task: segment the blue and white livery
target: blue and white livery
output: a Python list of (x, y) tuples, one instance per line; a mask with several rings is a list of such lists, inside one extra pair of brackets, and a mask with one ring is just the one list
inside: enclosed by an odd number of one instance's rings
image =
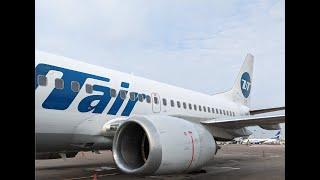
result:
[(253, 73), (253, 56), (248, 54), (232, 88), (227, 92), (209, 95), (128, 74), (39, 51), (35, 52), (35, 126), (37, 159), (51, 159), (63, 157), (73, 157), (80, 151), (112, 150), (115, 163), (122, 172), (133, 174), (165, 174), (189, 172), (199, 169), (213, 157), (218, 149), (215, 141), (227, 141), (239, 137), (247, 137), (252, 133), (245, 127), (256, 125), (269, 130), (279, 129), (279, 123), (284, 123), (285, 115), (269, 116), (255, 116), (249, 115), (282, 109), (285, 107), (259, 110), (250, 110), (250, 104)]

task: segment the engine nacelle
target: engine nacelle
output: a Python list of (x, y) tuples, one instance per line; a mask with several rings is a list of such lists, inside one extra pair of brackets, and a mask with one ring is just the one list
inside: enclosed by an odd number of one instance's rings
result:
[(167, 116), (153, 115), (147, 116), (134, 116), (125, 121), (120, 124), (114, 137), (113, 144), (113, 154), (114, 160), (118, 168), (125, 173), (134, 174), (161, 174), (184, 173), (200, 169), (203, 165), (213, 158), (217, 148), (215, 140), (206, 128), (200, 124), (196, 124), (179, 118)]

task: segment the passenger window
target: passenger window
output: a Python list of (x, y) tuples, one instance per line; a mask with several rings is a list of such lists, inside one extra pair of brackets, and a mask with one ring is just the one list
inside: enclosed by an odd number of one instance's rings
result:
[(235, 116), (235, 113), (233, 111), (233, 116)]
[(166, 106), (167, 105), (167, 101), (164, 97), (163, 99), (163, 105)]
[(192, 105), (193, 104), (189, 103), (189, 109), (192, 110)]
[(197, 105), (194, 105), (194, 110), (197, 111)]
[(156, 104), (160, 103), (158, 101), (158, 98), (156, 97), (152, 98), (154, 99), (154, 103)]
[(74, 92), (79, 92), (80, 88), (80, 86), (79, 82), (75, 81), (71, 81), (71, 90)]
[(116, 90), (114, 89), (110, 89), (110, 93), (111, 97), (116, 97)]
[(180, 101), (177, 101), (177, 107), (180, 108), (181, 106)]
[(137, 97), (136, 98), (136, 93), (134, 92), (130, 92), (130, 99), (131, 101), (135, 101)]
[(92, 85), (88, 84), (86, 84), (86, 92), (90, 94), (92, 94), (93, 90), (93, 89)]
[(216, 114), (219, 114), (219, 112), (217, 108), (216, 110)]
[(47, 77), (43, 75), (38, 75), (38, 85), (41, 86), (47, 86)]
[(225, 112), (225, 110), (223, 110), (223, 114), (226, 115)]
[(230, 116), (229, 115), (229, 113), (227, 109), (226, 111), (226, 115)]
[(171, 102), (171, 107), (174, 107), (174, 100), (169, 101)]
[(151, 97), (148, 95), (146, 95), (146, 102), (149, 103), (151, 102)]
[(199, 111), (202, 111), (202, 108), (199, 104)]
[(141, 102), (143, 102), (144, 98), (144, 95), (143, 94), (139, 94), (138, 96), (138, 100)]
[(206, 107), (208, 108), (208, 112), (212, 112), (211, 111), (210, 107)]
[(186, 103), (184, 101), (183, 104), (184, 109), (188, 108), (187, 107)]
[(222, 110), (220, 109), (219, 108), (220, 114), (222, 114)]
[(125, 100), (127, 95), (127, 91), (120, 90), (120, 98), (124, 100)]
[(58, 89), (63, 89), (64, 87), (64, 83), (63, 79), (61, 79), (57, 78), (56, 80), (55, 78), (55, 88)]
[(215, 113), (215, 111), (213, 107), (212, 109), (212, 113)]
[(204, 105), (203, 108), (204, 112), (206, 112), (206, 107)]

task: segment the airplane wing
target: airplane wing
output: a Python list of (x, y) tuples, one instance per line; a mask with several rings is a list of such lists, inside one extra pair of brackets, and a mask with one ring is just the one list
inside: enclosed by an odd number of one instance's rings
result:
[(285, 115), (271, 115), (267, 116), (246, 116), (227, 118), (223, 118), (213, 119), (209, 120), (201, 121), (202, 124), (210, 125), (219, 127), (228, 128), (239, 128), (249, 126), (255, 126), (257, 125), (261, 126), (270, 125), (274, 125), (285, 122)]
[(285, 110), (285, 107), (276, 107), (274, 108), (268, 108), (262, 109), (250, 110), (250, 114), (252, 115), (264, 113), (276, 111), (283, 110)]

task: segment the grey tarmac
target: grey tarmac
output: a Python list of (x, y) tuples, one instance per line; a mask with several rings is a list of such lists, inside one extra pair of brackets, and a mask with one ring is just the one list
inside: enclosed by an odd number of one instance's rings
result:
[(200, 172), (187, 174), (183, 174), (159, 176), (136, 176), (123, 174), (118, 170), (117, 170), (113, 160), (111, 151), (101, 151), (101, 154), (97, 154), (89, 152), (79, 152), (75, 158), (67, 159), (66, 161), (62, 159), (48, 160), (35, 160), (36, 168), (36, 179), (39, 180), (51, 179), (74, 180), (85, 180), (94, 179), (94, 175), (98, 180), (111, 179), (117, 179), (115, 180), (128, 179), (132, 180), (151, 179), (155, 180), (162, 179), (197, 179), (201, 180), (210, 179), (220, 180), (225, 179), (235, 179), (240, 180), (244, 179), (249, 180), (258, 179), (260, 180), (285, 179), (285, 145), (252, 145), (228, 144), (226, 145), (222, 145), (215, 158), (202, 168), (205, 172)]

